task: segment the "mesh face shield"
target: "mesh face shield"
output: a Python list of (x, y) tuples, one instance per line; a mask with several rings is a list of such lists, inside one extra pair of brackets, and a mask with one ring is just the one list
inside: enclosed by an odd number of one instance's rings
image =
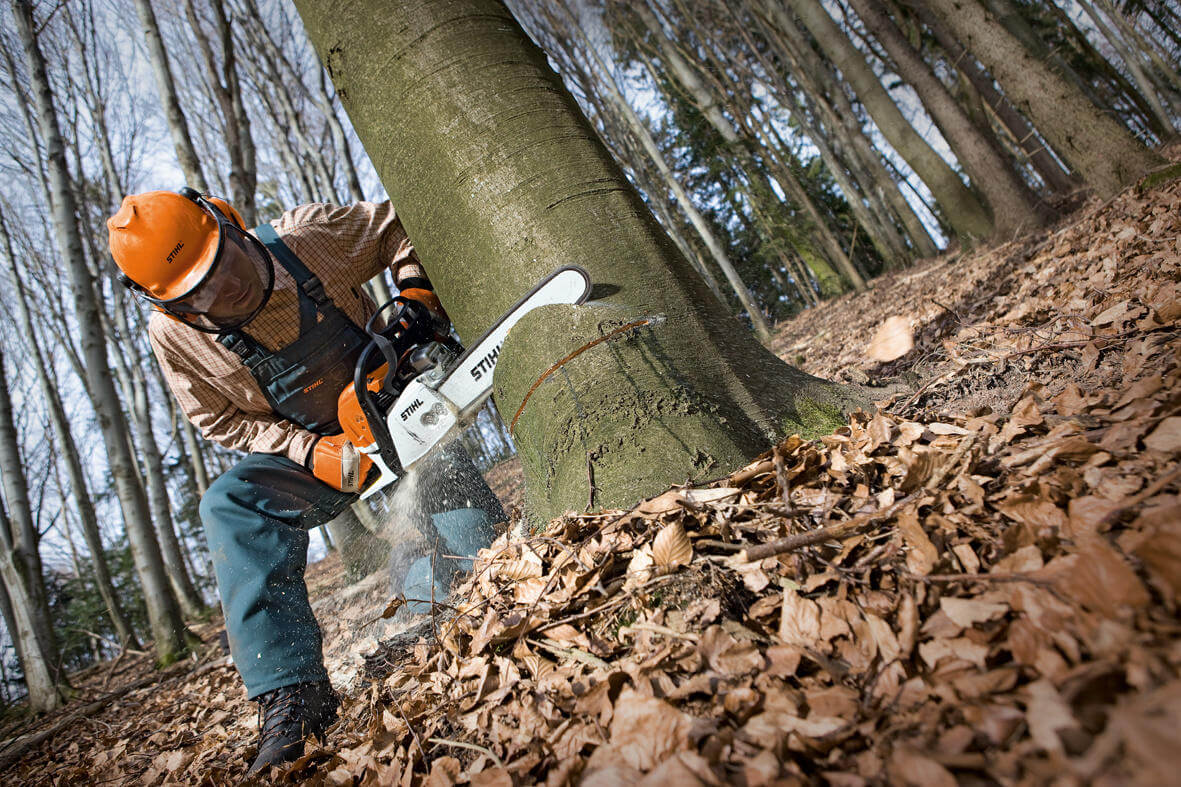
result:
[(214, 262), (199, 283), (182, 297), (166, 301), (148, 298), (167, 313), (203, 332), (218, 333), (238, 329), (245, 325), (259, 313), (270, 297), (274, 283), (274, 268), (272, 259), (261, 242), (218, 214), (219, 242)]

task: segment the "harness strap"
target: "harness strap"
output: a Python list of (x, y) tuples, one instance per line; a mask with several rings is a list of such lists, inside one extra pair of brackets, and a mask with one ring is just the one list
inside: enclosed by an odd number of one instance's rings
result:
[[(327, 314), (338, 310), (326, 292), (321, 282), (291, 250), (284, 242), (270, 223), (263, 223), (254, 229), (255, 235), (296, 282), (299, 294), (300, 324), (300, 336), (305, 335), (318, 325), (317, 313), (322, 311)], [(243, 331), (235, 330), (220, 335), (217, 341), (240, 357), (245, 365), (252, 370), (272, 353)]]

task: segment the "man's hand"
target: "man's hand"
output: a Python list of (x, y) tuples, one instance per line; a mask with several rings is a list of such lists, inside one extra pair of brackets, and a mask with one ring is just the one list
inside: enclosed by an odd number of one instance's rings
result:
[(450, 321), (448, 316), (435, 293), (431, 290), (417, 287), (400, 290), (400, 295), (406, 298), (420, 303), (427, 307), (432, 316), (436, 332), (445, 337), (450, 332)]
[(367, 455), (361, 452), (342, 434), (321, 437), (316, 443), (312, 452), (310, 468), (316, 478), (341, 492), (354, 493), (359, 492), (374, 463)]

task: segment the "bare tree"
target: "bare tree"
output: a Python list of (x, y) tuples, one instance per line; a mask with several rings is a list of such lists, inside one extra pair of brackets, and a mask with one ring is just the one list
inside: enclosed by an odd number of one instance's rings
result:
[(32, 5), (28, 0), (12, 0), (17, 31), (24, 48), (42, 136), (46, 145), (55, 241), (70, 276), (85, 365), (85, 375), (99, 421), (118, 498), (122, 508), (135, 562), (143, 587), (158, 657), (165, 663), (176, 659), (185, 648), (185, 629), (177, 602), (168, 583), (145, 497), (136, 477), (136, 468), (128, 446), (128, 426), (110, 375), (103, 326), (96, 292), (84, 254), (70, 174), (65, 159), (65, 151), (44, 59), (36, 39)]
[(1080, 90), (1035, 56), (1002, 27), (978, 0), (930, 0), (929, 7), (953, 33), (994, 75), (1006, 93), (1033, 122), (1063, 157), (1101, 197), (1108, 197), (1132, 183), (1148, 170), (1165, 162), (1135, 139), (1126, 128), (1093, 105)]
[(181, 107), (163, 40), (151, 0), (133, 0), (142, 26), (149, 57), (159, 96), (172, 138), (177, 157), (188, 184), (200, 191), (206, 191), (208, 187), (200, 165), (200, 161), (193, 144), (186, 117)]
[(30, 508), (24, 468), (21, 460), (4, 363), (3, 348), (0, 348), (0, 477), (3, 481), (4, 506), (0, 507), (0, 573), (11, 607), (10, 631), (17, 649), (29, 694), (30, 704), (35, 711), (51, 710), (64, 702), (69, 690), (65, 677), (59, 673), (57, 645), (51, 624), (38, 546), (39, 538)]

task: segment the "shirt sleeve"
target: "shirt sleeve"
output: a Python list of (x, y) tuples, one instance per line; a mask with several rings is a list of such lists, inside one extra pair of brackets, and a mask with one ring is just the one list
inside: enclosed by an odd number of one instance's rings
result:
[(349, 286), (359, 287), (387, 268), (395, 270), (407, 261), (418, 262), (414, 249), (391, 203), (387, 200), (382, 202), (358, 202), (343, 206), (321, 203), (301, 206), (285, 213), (278, 223), (277, 230), (282, 233), (298, 229), (298, 243), (333, 249), (337, 258), (348, 261)]
[(207, 376), (198, 372), (180, 355), (169, 350), (164, 339), (150, 328), (149, 338), (166, 380), (182, 411), (206, 439), (230, 449), (254, 453), (283, 455), (302, 465), (317, 436), (289, 421), (270, 414), (246, 412), (209, 382)]

